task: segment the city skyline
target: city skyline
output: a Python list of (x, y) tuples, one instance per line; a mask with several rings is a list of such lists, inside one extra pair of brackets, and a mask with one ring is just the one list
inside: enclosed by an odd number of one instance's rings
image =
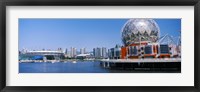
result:
[[(87, 52), (92, 52), (93, 48), (100, 47), (112, 48), (117, 44), (122, 45), (121, 36), (121, 30), (124, 25), (128, 19), (28, 19), (24, 18), (26, 19), (19, 19), (19, 50), (21, 50), (25, 48), (32, 50), (39, 50), (46, 49), (57, 50), (58, 48), (62, 48), (64, 49), (74, 47), (78, 49), (85, 48), (87, 49)], [(179, 30), (180, 32), (181, 30), (181, 20), (179, 19), (154, 19), (157, 23), (159, 25), (160, 31), (160, 35), (162, 36), (165, 34), (169, 34), (173, 36), (173, 37), (177, 37), (180, 36)]]

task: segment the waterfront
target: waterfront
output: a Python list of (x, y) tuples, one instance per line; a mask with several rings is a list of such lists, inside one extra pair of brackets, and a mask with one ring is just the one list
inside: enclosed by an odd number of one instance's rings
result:
[[(21, 25), (19, 29), (20, 30), (19, 51), (19, 73), (170, 73), (174, 72), (177, 73), (181, 73), (181, 19), (162, 19), (140, 18), (131, 18), (129, 19), (63, 19), (59, 20), (55, 19), (50, 19), (46, 20), (42, 19), (37, 20), (27, 19), (20, 19), (19, 23)], [(30, 24), (31, 27), (29, 27), (23, 24)], [(50, 20), (54, 25), (49, 25)], [(170, 29), (165, 29), (168, 25)], [(120, 23), (117, 25), (112, 25), (116, 23)], [(37, 25), (41, 23), (45, 25)], [(102, 25), (106, 26), (108, 27), (102, 27)], [(37, 36), (35, 39), (35, 34)]]
[(22, 62), (24, 63), (19, 63), (19, 73), (179, 73), (182, 71), (176, 70), (175, 70), (172, 68), (167, 69), (167, 70), (164, 68), (160, 70), (156, 69), (157, 68), (153, 69), (144, 68), (130, 69), (112, 69), (106, 68), (102, 66), (101, 67), (100, 61), (84, 61), (78, 60), (80, 61), (71, 62), (73, 61), (57, 62), (52, 63), (50, 62), (40, 62), (28, 63)]

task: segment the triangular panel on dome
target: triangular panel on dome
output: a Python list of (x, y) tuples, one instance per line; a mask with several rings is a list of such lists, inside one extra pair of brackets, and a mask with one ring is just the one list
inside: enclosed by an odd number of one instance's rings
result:
[(137, 42), (141, 41), (156, 42), (158, 40), (159, 36), (159, 30), (160, 32), (158, 25), (157, 27), (157, 23), (152, 19), (129, 19), (125, 24), (122, 30), (122, 40), (125, 46), (129, 45), (133, 43), (139, 43)]

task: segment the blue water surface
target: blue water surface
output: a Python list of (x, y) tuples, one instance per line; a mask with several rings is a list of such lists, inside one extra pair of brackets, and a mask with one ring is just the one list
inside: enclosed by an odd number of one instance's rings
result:
[(96, 61), (76, 61), (76, 63), (72, 62), (68, 62), (70, 61), (66, 62), (57, 62), (53, 63), (49, 62), (42, 62), (26, 63), (19, 63), (19, 73), (106, 73), (110, 72), (109, 69), (104, 68), (100, 66), (100, 62)]

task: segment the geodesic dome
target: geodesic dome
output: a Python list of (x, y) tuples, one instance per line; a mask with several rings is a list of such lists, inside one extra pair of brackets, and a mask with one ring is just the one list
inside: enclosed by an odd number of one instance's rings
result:
[(157, 23), (152, 19), (129, 19), (125, 24), (123, 28), (122, 29), (122, 41), (125, 46), (135, 43), (136, 43), (144, 41), (151, 42), (158, 42), (156, 41), (160, 38), (159, 37), (160, 30)]

